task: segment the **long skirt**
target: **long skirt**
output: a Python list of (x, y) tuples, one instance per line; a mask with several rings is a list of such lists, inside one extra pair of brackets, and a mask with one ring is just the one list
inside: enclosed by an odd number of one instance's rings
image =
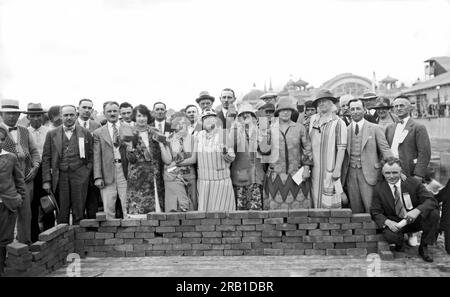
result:
[(299, 186), (295, 183), (290, 174), (272, 172), (268, 171), (265, 177), (264, 184), (264, 201), (263, 205), (265, 210), (282, 209), (292, 209), (311, 208), (312, 204), (310, 196), (310, 180), (302, 182)]
[(232, 183), (230, 178), (219, 180), (198, 180), (198, 211), (232, 211), (236, 210), (236, 206), (233, 188)]

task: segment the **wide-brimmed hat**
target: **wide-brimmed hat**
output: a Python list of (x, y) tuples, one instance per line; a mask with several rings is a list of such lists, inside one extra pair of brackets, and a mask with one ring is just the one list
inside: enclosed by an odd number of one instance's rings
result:
[(289, 96), (282, 96), (284, 97), (280, 97), (276, 105), (276, 109), (274, 115), (277, 116), (281, 110), (287, 110), (285, 109), (292, 110), (294, 113), (297, 109), (296, 110), (296, 105), (293, 101)]
[(363, 93), (363, 95), (358, 99), (366, 100), (375, 99), (379, 97), (374, 93), (370, 91), (367, 91)]
[(216, 116), (217, 118), (217, 113), (213, 110), (215, 109), (207, 108), (202, 112), (201, 116), (201, 120), (202, 120), (206, 117), (211, 116)]
[(278, 95), (278, 93), (274, 92), (269, 92), (265, 93), (259, 97), (259, 99), (264, 100), (272, 98), (276, 98)]
[(23, 113), (30, 114), (42, 114), (47, 113), (47, 111), (43, 109), (41, 104), (39, 103), (29, 103), (27, 107), (27, 111)]
[(377, 101), (375, 105), (375, 106), (369, 108), (374, 109), (381, 109), (385, 108), (390, 109), (394, 107), (390, 104), (390, 102), (389, 98), (383, 97), (379, 97)]
[(305, 101), (304, 105), (305, 109), (308, 108), (314, 107), (315, 108), (314, 104), (313, 106), (313, 102), (312, 100), (308, 100), (306, 101)]
[(0, 106), (0, 112), (14, 112), (21, 113), (24, 112), (19, 109), (19, 102), (18, 100), (10, 99), (4, 99), (0, 101), (1, 108)]
[(337, 103), (338, 100), (333, 94), (330, 90), (326, 89), (321, 89), (316, 95), (316, 97), (313, 102), (313, 106), (316, 107), (317, 107), (318, 100), (322, 99), (326, 99), (331, 100), (334, 104)]
[(59, 207), (57, 202), (52, 192), (40, 198), (40, 204), (44, 212), (47, 213), (53, 212), (55, 209), (58, 215), (59, 212)]
[(215, 98), (209, 94), (210, 93), (206, 91), (202, 91), (199, 95), (199, 96), (196, 100), (197, 103), (200, 104), (198, 103), (202, 100), (211, 100), (213, 103), (215, 100)]
[(276, 110), (274, 109), (276, 109), (274, 104), (270, 103), (267, 103), (262, 106), (257, 109), (260, 110), (269, 110), (273, 112)]
[(249, 113), (253, 116), (256, 117), (255, 111), (252, 105), (248, 103), (245, 103), (241, 104), (238, 110), (238, 116), (242, 115), (244, 113)]

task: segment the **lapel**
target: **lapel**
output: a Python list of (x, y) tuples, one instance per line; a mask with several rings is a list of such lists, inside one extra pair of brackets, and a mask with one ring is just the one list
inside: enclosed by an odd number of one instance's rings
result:
[(64, 136), (63, 131), (63, 126), (61, 125), (60, 127), (56, 128), (55, 129), (55, 137), (54, 142), (57, 149), (58, 155), (61, 156), (62, 152), (62, 137)]
[(101, 132), (104, 139), (106, 143), (110, 145), (112, 148), (113, 146), (111, 136), (110, 136), (108, 127), (108, 123), (104, 125), (101, 129), (102, 129)]
[(351, 122), (347, 127), (347, 152), (350, 157), (351, 149), (351, 139), (353, 131), (353, 126), (352, 128), (353, 124)]
[[(386, 199), (389, 206), (393, 211), (395, 214), (395, 210), (394, 197), (392, 193), (391, 189), (388, 183), (388, 182), (385, 181), (383, 182), (385, 194), (385, 199)], [(402, 192), (404, 187), (401, 184)]]
[(364, 147), (368, 140), (369, 136), (369, 130), (370, 128), (368, 124), (370, 123), (367, 121), (365, 121), (364, 125), (363, 125), (361, 133), (362, 133), (362, 140), (361, 151), (362, 151)]

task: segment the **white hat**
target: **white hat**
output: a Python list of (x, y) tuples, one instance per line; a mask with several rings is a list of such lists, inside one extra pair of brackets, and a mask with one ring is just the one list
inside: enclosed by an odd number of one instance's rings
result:
[(12, 112), (21, 113), (24, 112), (19, 109), (19, 102), (18, 100), (10, 99), (3, 99), (0, 104), (1, 104), (0, 112)]

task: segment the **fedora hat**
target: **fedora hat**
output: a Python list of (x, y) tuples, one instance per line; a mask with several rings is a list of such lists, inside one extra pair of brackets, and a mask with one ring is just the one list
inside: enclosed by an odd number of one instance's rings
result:
[(196, 100), (197, 103), (200, 104), (198, 103), (202, 100), (211, 100), (213, 103), (215, 100), (215, 98), (209, 94), (210, 93), (206, 91), (202, 91), (199, 95), (199, 96)]
[(0, 112), (12, 112), (21, 113), (24, 112), (19, 109), (19, 102), (18, 100), (10, 99), (2, 99), (1, 102)]
[(321, 89), (316, 95), (316, 97), (313, 102), (313, 106), (316, 107), (317, 107), (318, 100), (322, 99), (326, 99), (331, 100), (334, 104), (337, 103), (338, 100), (333, 94), (330, 90), (326, 89)]
[(45, 213), (49, 213), (55, 210), (56, 210), (57, 214), (59, 213), (59, 209), (58, 204), (53, 194), (53, 193), (50, 192), (50, 193), (40, 198), (40, 203), (42, 208)]
[(367, 91), (363, 93), (362, 97), (358, 98), (360, 99), (365, 100), (375, 99), (379, 97), (374, 93), (370, 91)]
[(296, 111), (296, 106), (293, 101), (289, 96), (283, 96), (281, 97), (280, 97), (276, 105), (276, 109), (274, 115), (277, 116), (281, 110), (285, 110), (287, 109), (293, 111), (293, 112)]
[(47, 112), (43, 109), (41, 104), (39, 103), (29, 103), (27, 107), (27, 111), (23, 113), (30, 114), (43, 114)]
[(201, 120), (202, 120), (206, 117), (211, 116), (216, 116), (217, 118), (217, 113), (213, 110), (215, 109), (207, 108), (202, 112), (201, 116)]
[(390, 102), (389, 98), (383, 97), (379, 97), (376, 103), (371, 109), (381, 109), (385, 108), (390, 109), (394, 107), (390, 104)]
[(242, 115), (244, 113), (249, 113), (254, 117), (256, 117), (255, 111), (251, 104), (247, 103), (242, 103), (244, 104), (241, 104), (238, 110), (238, 116)]

